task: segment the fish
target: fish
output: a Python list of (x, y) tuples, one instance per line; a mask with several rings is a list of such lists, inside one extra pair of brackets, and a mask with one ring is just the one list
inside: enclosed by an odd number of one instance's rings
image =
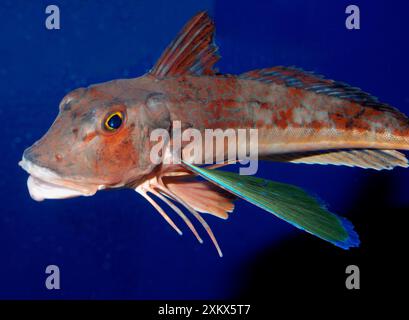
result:
[[(408, 159), (400, 150), (409, 150), (409, 119), (397, 109), (358, 88), (294, 67), (278, 66), (254, 70), (236, 75), (220, 73), (214, 66), (220, 58), (215, 40), (215, 24), (206, 12), (199, 12), (188, 22), (165, 50), (149, 72), (136, 78), (120, 79), (80, 88), (68, 93), (61, 101), (56, 119), (44, 136), (24, 151), (20, 165), (29, 175), (27, 182), (29, 193), (34, 200), (57, 199), (94, 195), (99, 190), (119, 188), (131, 188), (145, 198), (177, 233), (182, 235), (182, 231), (163, 207), (165, 205), (184, 222), (200, 243), (204, 241), (194, 225), (198, 223), (203, 227), (221, 257), (222, 252), (214, 234), (204, 218), (206, 213), (226, 220), (234, 209), (238, 197), (255, 205), (303, 230), (343, 249), (358, 247), (360, 243), (359, 237), (350, 221), (329, 211), (323, 204), (298, 187), (253, 176), (242, 175), (219, 168), (241, 160), (228, 158), (223, 148), (223, 161), (204, 166), (193, 162), (183, 151), (188, 147), (185, 143), (178, 146), (172, 132), (174, 122), (178, 120), (183, 130), (194, 129), (201, 133), (208, 129), (257, 130), (258, 160), (299, 164), (339, 165), (377, 170), (388, 170), (398, 167), (408, 168)], [(150, 152), (157, 144), (150, 136), (159, 129), (169, 133), (169, 139), (162, 139), (163, 150), (161, 162), (152, 161)], [(182, 154), (179, 162), (164, 162), (166, 157), (175, 150)]]

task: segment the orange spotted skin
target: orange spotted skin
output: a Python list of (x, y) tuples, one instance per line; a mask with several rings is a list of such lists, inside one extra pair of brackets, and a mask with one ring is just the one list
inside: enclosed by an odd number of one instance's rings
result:
[[(201, 12), (191, 19), (165, 51), (149, 73), (139, 78), (116, 80), (74, 90), (61, 101), (58, 117), (45, 136), (24, 152), (24, 159), (55, 173), (68, 184), (92, 186), (93, 191), (99, 186), (110, 187), (135, 186), (147, 180), (160, 166), (151, 162), (150, 151), (156, 141), (151, 141), (150, 135), (153, 130), (161, 128), (171, 133), (173, 121), (181, 121), (182, 128), (209, 129), (258, 129), (258, 147), (259, 157), (275, 154), (334, 149), (364, 148), (409, 150), (409, 121), (406, 116), (359, 89), (290, 67), (277, 67), (255, 70), (239, 75), (220, 75), (215, 73), (213, 66), (219, 58), (214, 40), (214, 25), (208, 14)], [(113, 132), (106, 131), (103, 126), (108, 115), (119, 111), (123, 113), (124, 119), (120, 129)]]
[[(259, 147), (259, 157), (289, 152), (350, 148), (409, 149), (409, 129), (408, 120), (404, 115), (393, 109), (381, 110), (349, 101), (279, 84), (268, 84), (255, 80), (247, 80), (232, 76), (183, 76), (159, 80), (149, 74), (139, 78), (113, 81), (75, 90), (62, 100), (58, 117), (45, 136), (24, 152), (25, 157), (41, 166), (50, 169), (69, 180), (95, 185), (120, 186), (141, 181), (155, 170), (155, 164), (151, 163), (149, 151), (156, 142), (150, 140), (150, 133), (159, 127), (171, 131), (171, 122), (177, 120), (182, 122), (182, 128), (209, 129), (258, 129)], [(106, 115), (119, 110), (125, 114), (126, 121), (119, 131), (111, 134), (102, 128)], [(153, 113), (148, 106), (152, 97), (158, 95), (163, 99), (163, 109)]]
[[(71, 181), (75, 185), (84, 185), (96, 187), (102, 185), (107, 187), (124, 185), (128, 182), (140, 179), (152, 171), (154, 166), (146, 155), (152, 144), (149, 138), (149, 125), (156, 126), (155, 120), (150, 121), (145, 114), (142, 102), (150, 92), (133, 87), (136, 83), (140, 86), (147, 82), (141, 78), (137, 80), (118, 80), (75, 90), (67, 95), (60, 103), (60, 110), (56, 120), (45, 135), (38, 141), (24, 152), (24, 157), (37, 165), (51, 170), (67, 181)], [(125, 116), (123, 127), (114, 132), (108, 132), (103, 126), (106, 116), (120, 110)], [(124, 89), (129, 94), (123, 95)]]
[(262, 147), (261, 152), (272, 153), (340, 148), (364, 148), (409, 149), (409, 122), (406, 116), (392, 108), (384, 109), (363, 105), (352, 101), (279, 84), (243, 79), (233, 76), (223, 76), (203, 77), (185, 76), (177, 79), (162, 80), (162, 86), (173, 101), (171, 109), (174, 120), (179, 119), (198, 129), (211, 128), (257, 128), (259, 132), (259, 143)]

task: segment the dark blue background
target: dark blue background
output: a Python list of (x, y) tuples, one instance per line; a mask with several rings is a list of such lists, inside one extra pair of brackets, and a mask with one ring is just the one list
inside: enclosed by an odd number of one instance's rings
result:
[[(19, 1), (3, 0), (0, 5), (0, 82), (1, 168), (0, 191), (1, 206), (0, 223), (0, 298), (92, 298), (167, 299), (226, 298), (252, 296), (265, 281), (277, 286), (269, 292), (284, 290), (287, 285), (297, 292), (297, 284), (309, 285), (306, 279), (313, 277), (316, 284), (342, 290), (345, 266), (350, 263), (361, 263), (369, 268), (366, 261), (383, 250), (375, 246), (380, 238), (387, 238), (375, 222), (395, 220), (395, 208), (408, 208), (409, 202), (407, 195), (409, 172), (402, 169), (382, 173), (352, 168), (261, 163), (258, 175), (302, 186), (326, 201), (332, 210), (349, 217), (356, 225), (363, 244), (361, 248), (350, 252), (344, 251), (300, 231), (243, 201), (238, 201), (234, 212), (227, 221), (206, 217), (218, 238), (225, 255), (221, 260), (206, 237), (203, 245), (199, 245), (184, 226), (184, 237), (179, 237), (144, 199), (129, 189), (98, 193), (95, 197), (36, 203), (29, 196), (26, 186), (27, 174), (17, 166), (23, 150), (44, 134), (56, 116), (58, 103), (67, 92), (78, 87), (119, 78), (136, 77), (148, 71), (166, 46), (190, 17), (201, 10), (206, 10), (214, 17), (217, 29), (216, 38), (222, 58), (218, 65), (221, 72), (235, 74), (258, 68), (279, 65), (295, 65), (362, 88), (409, 114), (409, 99), (407, 84), (409, 47), (407, 39), (409, 5), (402, 1), (352, 1), (361, 8), (361, 31), (350, 31), (345, 28), (345, 8), (351, 1), (237, 1), (151, 1), (71, 1)], [(47, 291), (44, 285), (45, 269), (48, 264), (57, 264), (61, 270), (61, 291)], [(56, 3), (61, 11), (61, 30), (50, 31), (45, 28), (45, 6)]]

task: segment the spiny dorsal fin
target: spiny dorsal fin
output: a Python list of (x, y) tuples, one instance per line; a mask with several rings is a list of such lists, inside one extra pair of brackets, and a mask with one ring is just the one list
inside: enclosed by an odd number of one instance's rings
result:
[(220, 57), (217, 53), (217, 47), (214, 42), (214, 24), (206, 12), (200, 12), (188, 22), (173, 41), (167, 48), (150, 72), (151, 75), (161, 78), (186, 74), (201, 75), (201, 74), (208, 75), (214, 74), (212, 67), (217, 62)]
[(386, 104), (382, 103), (375, 97), (363, 91), (359, 88), (351, 86), (345, 83), (326, 79), (322, 76), (294, 67), (275, 66), (275, 67), (255, 70), (244, 73), (239, 76), (242, 79), (255, 80), (269, 83), (273, 83), (306, 90), (321, 94), (351, 101), (378, 110), (391, 112), (400, 116), (406, 117), (396, 109)]
[(272, 161), (298, 163), (308, 164), (337, 165), (342, 165), (352, 167), (358, 167), (367, 169), (384, 170), (384, 169), (389, 170), (399, 166), (402, 167), (408, 167), (408, 161), (405, 155), (395, 150), (388, 150), (354, 149), (356, 150), (314, 151), (309, 152), (272, 155), (262, 159)]

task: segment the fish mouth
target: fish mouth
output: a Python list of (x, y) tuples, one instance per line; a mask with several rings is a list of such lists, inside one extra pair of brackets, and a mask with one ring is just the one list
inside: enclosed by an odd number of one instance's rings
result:
[(47, 168), (39, 166), (27, 159), (23, 155), (23, 157), (19, 164), (29, 175), (27, 182), (27, 186), (32, 199), (38, 201), (42, 201), (45, 199), (62, 199), (80, 196), (92, 196), (99, 190), (105, 187), (102, 185), (83, 185), (77, 182), (63, 178), (53, 171)]

